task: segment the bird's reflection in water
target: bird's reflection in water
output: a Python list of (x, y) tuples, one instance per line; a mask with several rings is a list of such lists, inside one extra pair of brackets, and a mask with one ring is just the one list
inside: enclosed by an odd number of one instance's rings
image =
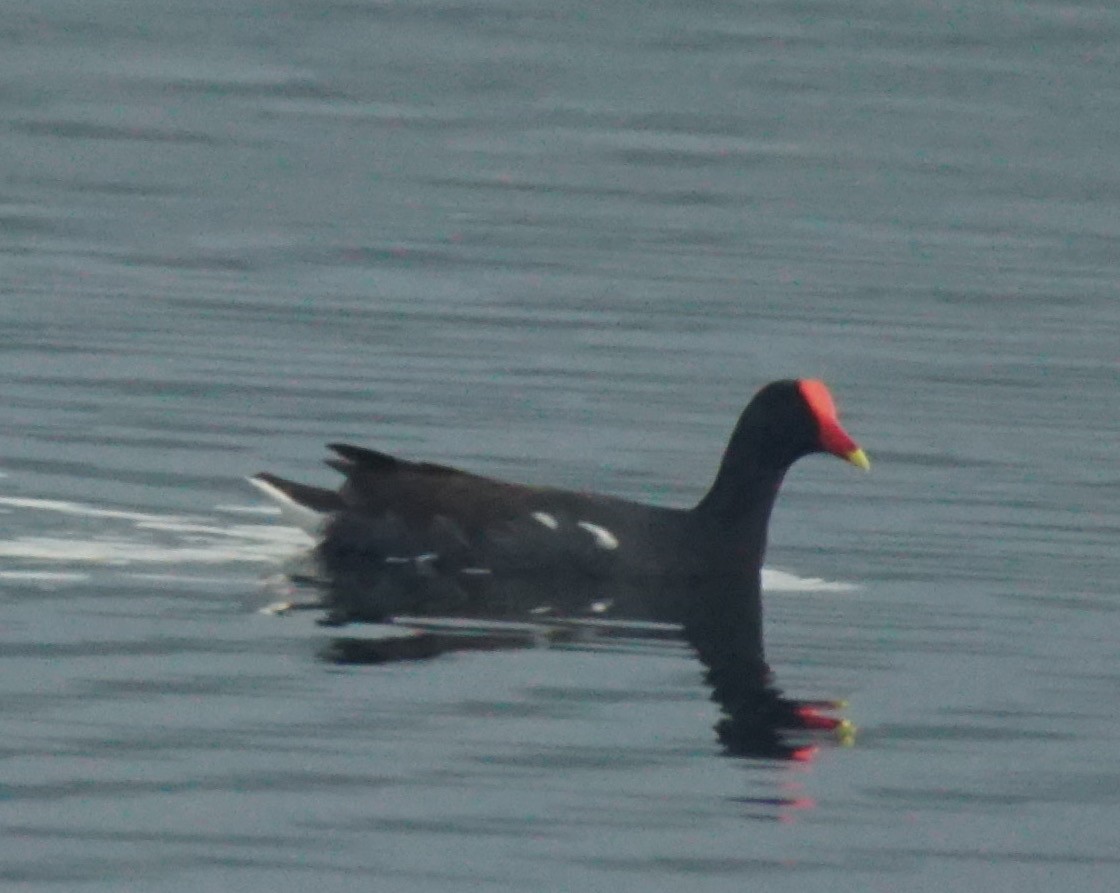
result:
[[(485, 650), (490, 651), (543, 646), (565, 648), (601, 648), (671, 647), (670, 642), (690, 646), (703, 665), (705, 679), (722, 714), (714, 729), (726, 755), (798, 761), (810, 760), (819, 745), (829, 741), (851, 743), (854, 728), (834, 713), (843, 705), (837, 702), (797, 700), (786, 696), (776, 685), (763, 655), (760, 606), (749, 596), (740, 599), (739, 617), (728, 617), (729, 590), (716, 582), (690, 583), (687, 592), (659, 593), (654, 603), (688, 605), (681, 622), (618, 615), (628, 605), (652, 603), (648, 592), (638, 601), (623, 592), (601, 593), (594, 606), (612, 605), (609, 616), (581, 615), (485, 616), (476, 612), (464, 617), (398, 616), (374, 638), (342, 633), (353, 619), (330, 614), (320, 624), (340, 630), (321, 652), (322, 659), (339, 665), (372, 664), (430, 659), (448, 653)], [(296, 607), (323, 609), (323, 602)]]

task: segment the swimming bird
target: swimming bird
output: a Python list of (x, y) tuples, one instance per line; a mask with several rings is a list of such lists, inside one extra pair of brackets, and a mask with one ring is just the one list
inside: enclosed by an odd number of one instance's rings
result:
[(321, 489), (260, 472), (249, 480), (280, 505), (283, 515), (315, 536), (310, 576), (320, 584), (330, 623), (383, 622), (398, 616), (436, 615), (514, 619), (573, 617), (625, 618), (679, 623), (701, 638), (735, 628), (736, 652), (762, 656), (760, 577), (772, 507), (785, 473), (796, 460), (811, 453), (830, 453), (868, 470), (868, 457), (842, 428), (831, 392), (819, 379), (772, 381), (751, 398), (735, 426), (711, 488), (694, 508), (658, 507), (605, 495), (506, 482), (427, 462), (413, 462), (362, 447), (335, 443), (328, 464), (346, 476), (339, 490)]

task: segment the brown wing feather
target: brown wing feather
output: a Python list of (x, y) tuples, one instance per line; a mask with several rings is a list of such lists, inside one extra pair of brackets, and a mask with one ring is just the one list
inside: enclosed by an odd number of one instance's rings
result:
[(532, 510), (531, 505), (547, 492), (539, 488), (507, 483), (429, 462), (413, 463), (383, 453), (343, 444), (331, 444), (330, 448), (343, 458), (327, 462), (348, 476), (338, 493), (346, 507), (375, 516), (390, 513), (398, 517), (411, 529), (424, 530), (437, 518), (449, 518), (471, 536)]
[(391, 471), (402, 465), (412, 464), (398, 459), (392, 455), (369, 449), (352, 445), (339, 443), (332, 443), (327, 445), (329, 449), (342, 458), (343, 462), (336, 460), (328, 460), (328, 464), (341, 470), (343, 465), (356, 469), (363, 469), (373, 471)]
[(352, 445), (339, 443), (328, 444), (328, 448), (337, 454), (342, 459), (328, 459), (327, 464), (345, 473), (358, 470), (381, 473), (392, 473), (400, 471), (418, 471), (433, 475), (450, 474), (466, 474), (456, 468), (429, 462), (411, 462), (386, 453)]

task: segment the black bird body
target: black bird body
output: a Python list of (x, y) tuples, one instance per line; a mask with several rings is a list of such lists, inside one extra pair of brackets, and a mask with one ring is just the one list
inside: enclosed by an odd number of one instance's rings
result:
[(698, 606), (681, 594), (702, 581), (717, 581), (729, 614), (760, 614), (759, 581), (771, 511), (786, 469), (802, 455), (828, 450), (866, 467), (866, 458), (839, 426), (828, 390), (817, 381), (779, 381), (764, 387), (744, 410), (728, 444), (715, 481), (706, 496), (692, 509), (651, 506), (604, 495), (509, 483), (426, 462), (412, 462), (360, 447), (332, 443), (329, 464), (346, 477), (338, 491), (307, 486), (262, 473), (250, 479), (320, 537), (314, 551), (316, 574), (327, 590), (326, 604), (335, 622), (386, 620), (397, 614), (445, 614), (498, 618), (593, 615), (684, 623)]
[(527, 619), (537, 616), (621, 616), (631, 619), (682, 621), (677, 604), (658, 593), (662, 588), (674, 590), (710, 568), (701, 518), (686, 510), (643, 505), (603, 495), (508, 483), (428, 463), (414, 463), (340, 444), (331, 447), (341, 458), (330, 463), (347, 475), (340, 491), (294, 489), (288, 482), (263, 474), (257, 480), (298, 500), (325, 508), (320, 540), (313, 551), (315, 567), (326, 584), (333, 620), (382, 621), (395, 614)]

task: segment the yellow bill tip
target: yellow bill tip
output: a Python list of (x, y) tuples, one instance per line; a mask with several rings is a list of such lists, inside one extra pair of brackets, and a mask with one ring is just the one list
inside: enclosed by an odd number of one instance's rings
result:
[(860, 448), (856, 448), (843, 457), (852, 464), (868, 472), (871, 466), (868, 458), (864, 451)]

